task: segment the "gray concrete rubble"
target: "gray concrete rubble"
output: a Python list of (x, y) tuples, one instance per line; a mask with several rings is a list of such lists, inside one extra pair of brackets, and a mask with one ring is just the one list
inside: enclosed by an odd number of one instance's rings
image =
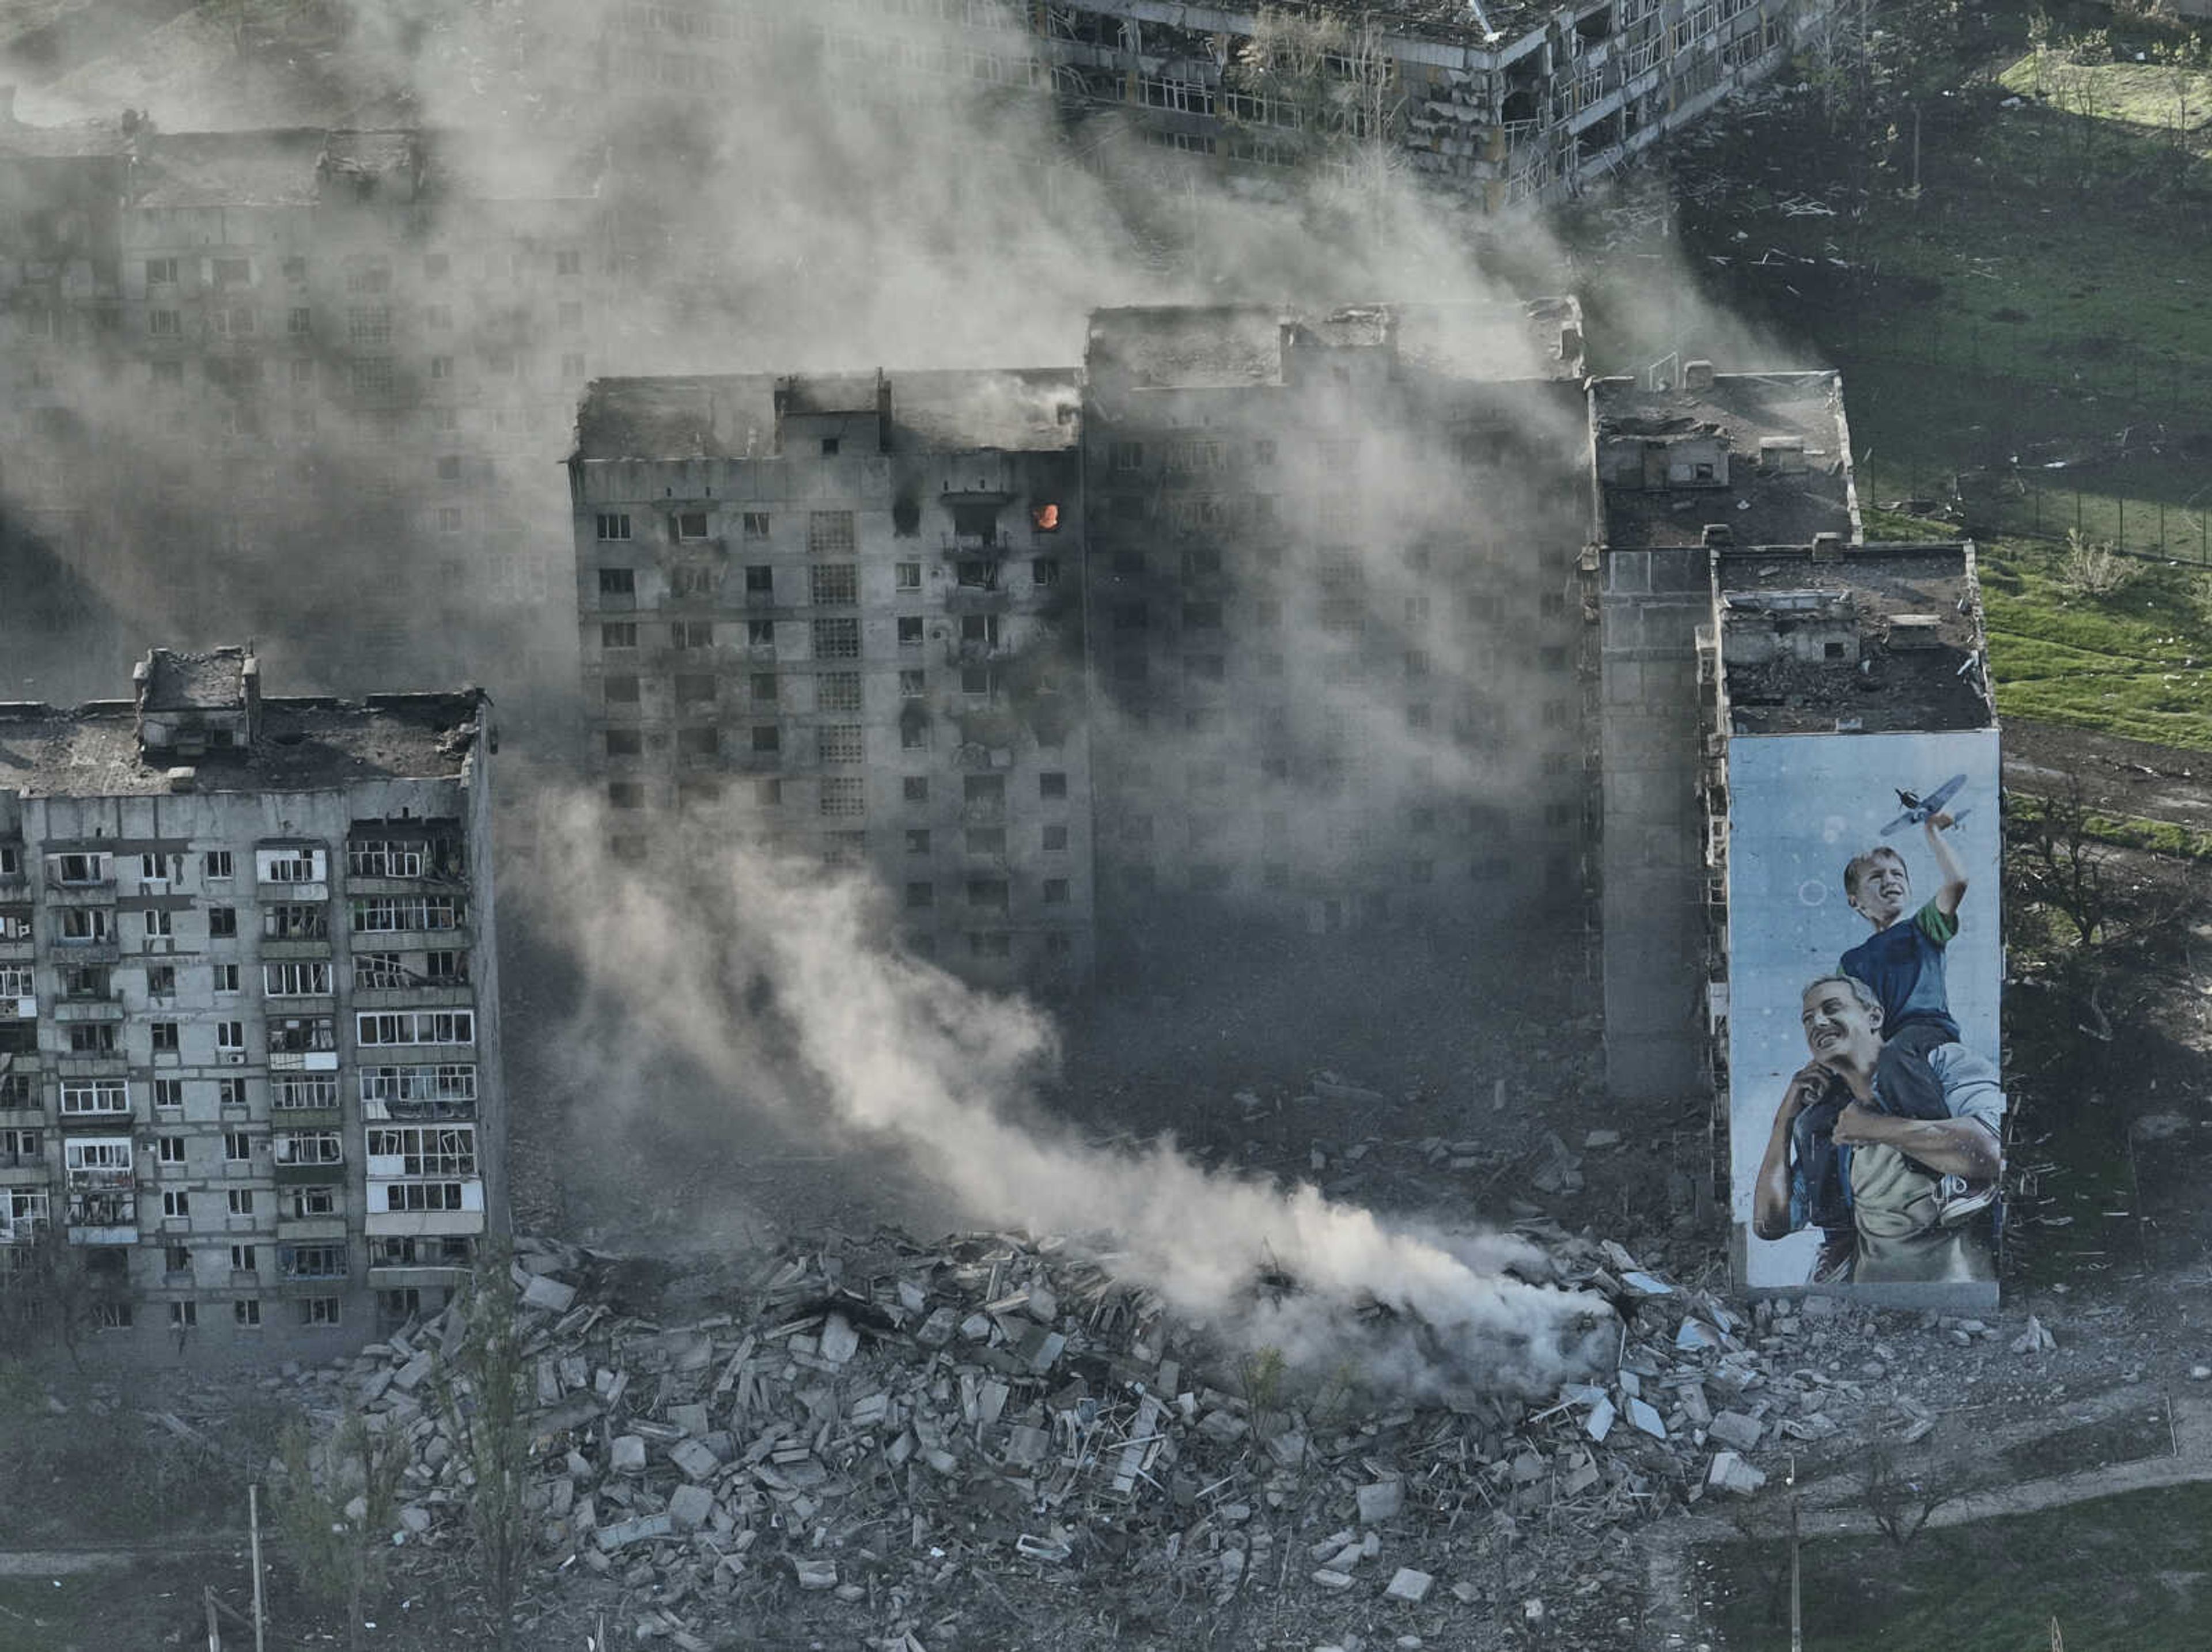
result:
[[(1047, 1591), (1127, 1573), (1220, 1605), (1259, 1592), (1343, 1635), (1447, 1637), (1522, 1602), (1530, 1577), (1503, 1585), (1493, 1546), (1601, 1533), (1712, 1497), (1755, 1495), (1804, 1444), (1875, 1427), (1910, 1439), (1927, 1414), (1855, 1373), (1867, 1352), (1897, 1360), (1859, 1306), (1762, 1302), (1754, 1313), (1641, 1265), (1626, 1251), (1534, 1220), (1518, 1230), (1552, 1255), (1560, 1283), (1605, 1295), (1621, 1315), (1612, 1367), (1541, 1397), (1491, 1396), (1427, 1406), (1360, 1394), (1309, 1372), (1255, 1376), (1251, 1351), (1223, 1348), (1064, 1242), (1006, 1234), (960, 1236), (926, 1248), (889, 1234), (838, 1250), (786, 1246), (713, 1303), (731, 1310), (665, 1324), (623, 1311), (616, 1260), (550, 1242), (522, 1240), (514, 1303), (526, 1333), (538, 1570), (550, 1590), (615, 1588), (649, 1640), (711, 1635), (732, 1598), (773, 1583), (869, 1613), (878, 1644), (931, 1643), (926, 1608), (971, 1585)], [(428, 1561), (465, 1551), (467, 1469), (446, 1417), (459, 1320), (452, 1309), (303, 1380), (321, 1390), (312, 1409), (329, 1420), (352, 1408), (410, 1447), (397, 1543)], [(1991, 1327), (1929, 1316), (1929, 1339), (1995, 1338)], [(2012, 1348), (2046, 1349), (2049, 1335), (2033, 1324)], [(1632, 1558), (1600, 1558), (1632, 1582)]]

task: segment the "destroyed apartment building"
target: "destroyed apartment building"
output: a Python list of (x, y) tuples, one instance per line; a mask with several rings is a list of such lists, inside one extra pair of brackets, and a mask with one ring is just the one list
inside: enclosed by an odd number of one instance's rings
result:
[[(1249, 920), (1320, 933), (1540, 913), (1578, 932), (1605, 1008), (1608, 1089), (1619, 1097), (1705, 1095), (1711, 1084), (1705, 987), (1708, 908), (1698, 635), (1711, 620), (1711, 546), (1854, 543), (1860, 527), (1840, 378), (1832, 371), (1724, 374), (1692, 360), (1670, 383), (1583, 379), (1581, 313), (1571, 301), (1538, 301), (1503, 313), (1396, 305), (1294, 313), (1257, 306), (1101, 311), (1079, 374), (890, 374), (837, 391), (811, 380), (606, 380), (586, 395), (572, 475), (591, 755), (625, 853), (644, 854), (682, 806), (720, 805), (767, 841), (875, 866), (903, 902), (908, 933), (949, 966), (996, 981), (1066, 982), (1038, 964), (1084, 958), (1084, 940), (1048, 951), (1055, 927), (1091, 924), (1107, 951)], [(1053, 405), (1014, 440), (983, 416), (1013, 387), (1050, 381)], [(950, 428), (899, 409), (963, 407)]]
[[(12, 586), (58, 641), (20, 640), (40, 682), (97, 682), (123, 664), (100, 659), (78, 604), (144, 583), (131, 548), (157, 541), (192, 577), (164, 584), (164, 625), (220, 635), (242, 615), (264, 614), (304, 665), (357, 665), (370, 681), (403, 658), (409, 671), (459, 674), (466, 641), (424, 622), (421, 591), (434, 582), (442, 609), (514, 627), (499, 650), (548, 683), (571, 671), (566, 624), (545, 630), (546, 602), (566, 581), (542, 467), (603, 347), (611, 270), (595, 166), (543, 152), (501, 152), (495, 166), (472, 134), (423, 129), (166, 131), (137, 111), (46, 127), (16, 121), (0, 88), (0, 565), (25, 565)], [(343, 583), (350, 551), (365, 565), (396, 544), (423, 547), (418, 580)], [(283, 560), (310, 536), (325, 549), (324, 568), (305, 580)], [(136, 485), (106, 485), (126, 458)], [(322, 582), (328, 608), (301, 610)]]
[(599, 48), (605, 84), (707, 96), (728, 88), (732, 53), (807, 49), (834, 70), (907, 83), (933, 80), (994, 93), (1049, 94), (1090, 144), (1116, 131), (1152, 154), (1204, 164), (1262, 188), (1300, 165), (1346, 166), (1358, 152), (1377, 149), (1420, 177), (1492, 213), (1565, 201), (1739, 88), (1760, 81), (1830, 27), (1832, 0), (1613, 0), (1554, 6), (1498, 0), (1403, 0), (1377, 6), (1322, 0), (1279, 6), (1158, 0), (951, 0), (921, 7), (866, 0), (794, 9), (781, 22), (735, 0), (611, 8)]
[(134, 699), (61, 709), (25, 701), (0, 707), (0, 1268), (27, 1311), (70, 1335), (96, 1329), (101, 1357), (187, 1363), (335, 1352), (439, 1306), (467, 1274), (479, 1236), (505, 1227), (504, 1134), (489, 814), (489, 701), (477, 692), (374, 695), (364, 701), (263, 696), (258, 659), (240, 647), (194, 654), (155, 648), (135, 671)]
[[(600, 380), (585, 399), (571, 467), (590, 752), (622, 855), (643, 856), (690, 810), (810, 857), (873, 866), (899, 898), (908, 943), (981, 980), (1070, 984), (1088, 972), (1094, 918), (1127, 934), (1230, 909), (1322, 932), (1580, 899), (1583, 780), (1577, 769), (1575, 557), (1585, 530), (1579, 310), (1549, 300), (1503, 313), (1379, 306), (1297, 316), (1267, 307), (1107, 311), (1094, 319), (1085, 371), (893, 373), (876, 377)], [(1487, 526), (1470, 538), (1469, 489), (1487, 506)]]

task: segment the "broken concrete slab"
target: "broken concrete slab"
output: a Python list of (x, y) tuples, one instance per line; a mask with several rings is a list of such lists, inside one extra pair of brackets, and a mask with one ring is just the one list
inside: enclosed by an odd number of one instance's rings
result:
[(677, 1487), (670, 1495), (667, 1513), (678, 1531), (698, 1530), (710, 1518), (714, 1504), (714, 1494), (702, 1485), (689, 1485)]
[(1402, 1481), (1395, 1479), (1360, 1485), (1356, 1493), (1359, 1520), (1364, 1524), (1378, 1523), (1396, 1517), (1404, 1508), (1404, 1488)]
[(1385, 1598), (1419, 1605), (1427, 1595), (1434, 1582), (1433, 1575), (1410, 1568), (1402, 1567), (1397, 1570), (1384, 1589)]
[(1759, 1421), (1741, 1412), (1724, 1410), (1715, 1414), (1706, 1427), (1707, 1435), (1741, 1453), (1757, 1449), (1765, 1431)]
[(1746, 1462), (1734, 1450), (1723, 1450), (1716, 1454), (1709, 1468), (1706, 1482), (1709, 1488), (1747, 1496), (1755, 1492), (1764, 1485), (1766, 1477), (1763, 1472)]
[(522, 1291), (520, 1301), (527, 1307), (542, 1309), (556, 1314), (566, 1313), (574, 1302), (577, 1291), (574, 1287), (544, 1274), (532, 1273)]
[(599, 1527), (595, 1533), (595, 1540), (602, 1553), (611, 1553), (633, 1543), (673, 1536), (674, 1522), (671, 1514), (661, 1512)]

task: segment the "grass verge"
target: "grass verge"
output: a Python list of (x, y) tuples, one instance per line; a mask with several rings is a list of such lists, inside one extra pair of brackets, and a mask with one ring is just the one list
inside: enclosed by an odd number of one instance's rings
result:
[[(1880, 1539), (1812, 1541), (1802, 1552), (1805, 1643), (1823, 1652), (1899, 1652), (1941, 1648), (1946, 1652), (2024, 1652), (2049, 1646), (2054, 1619), (2069, 1645), (2148, 1652), (2199, 1652), (2212, 1643), (2212, 1574), (2206, 1571), (2203, 1535), (2212, 1518), (2212, 1486), (2191, 1485), (2127, 1494), (2027, 1515), (1926, 1532), (1902, 1551)], [(1775, 1540), (1758, 1545), (1734, 1543), (1708, 1549), (1726, 1645), (1747, 1649), (1786, 1643), (1787, 1543)]]

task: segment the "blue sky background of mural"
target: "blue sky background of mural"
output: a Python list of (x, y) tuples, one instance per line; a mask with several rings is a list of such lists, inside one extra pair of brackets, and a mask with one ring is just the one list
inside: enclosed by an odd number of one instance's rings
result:
[[(1759, 1163), (1789, 1079), (1809, 1058), (1801, 1022), (1801, 989), (1811, 979), (1834, 970), (1842, 954), (1872, 933), (1845, 897), (1842, 874), (1851, 856), (1882, 842), (1900, 851), (1911, 876), (1912, 908), (1933, 896), (1940, 879), (1921, 826), (1907, 824), (1884, 839), (1880, 829), (1899, 814), (1899, 788), (1923, 795), (1961, 772), (1967, 780), (1945, 807), (1965, 817), (1949, 837), (1969, 881), (1958, 935), (1947, 949), (1946, 975), (1951, 1011), (1970, 1050), (1997, 1060), (2002, 972), (1997, 733), (1993, 729), (1938, 733), (1745, 737), (1730, 741), (1729, 881), (1730, 989), (1729, 1033), (1733, 1219), (1748, 1224)], [(1818, 1234), (1801, 1231), (1777, 1242), (1748, 1238), (1747, 1283), (1759, 1286), (1804, 1284), (1818, 1247)]]

